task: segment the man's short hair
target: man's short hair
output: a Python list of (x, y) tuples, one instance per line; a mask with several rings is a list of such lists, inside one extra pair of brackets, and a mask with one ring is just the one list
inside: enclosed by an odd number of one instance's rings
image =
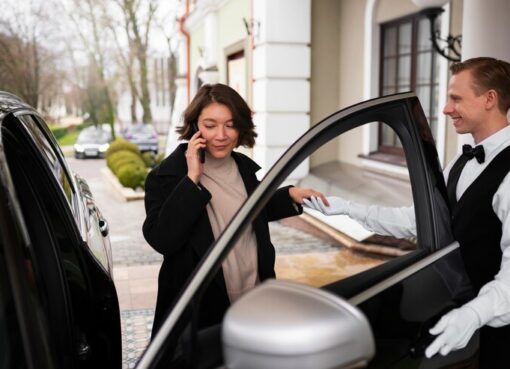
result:
[(510, 63), (490, 57), (476, 57), (450, 65), (450, 69), (453, 75), (457, 74), (465, 70), (469, 70), (472, 74), (474, 82), (474, 89), (476, 94), (480, 95), (491, 89), (496, 91), (498, 96), (498, 107), (505, 115), (510, 107)]

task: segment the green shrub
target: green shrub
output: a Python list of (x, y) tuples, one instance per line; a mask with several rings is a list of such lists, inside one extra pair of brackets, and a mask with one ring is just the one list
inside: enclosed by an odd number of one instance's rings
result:
[(152, 152), (145, 152), (143, 153), (142, 154), (142, 158), (145, 164), (148, 168), (153, 168), (157, 164), (156, 161), (156, 157), (154, 153)]
[(67, 127), (53, 126), (49, 128), (50, 129), (56, 139), (58, 140), (63, 137), (67, 134)]
[(138, 155), (138, 156), (142, 156), (141, 155), (140, 151), (137, 145), (122, 138), (116, 138), (110, 145), (107, 151), (106, 152), (106, 157), (107, 157), (118, 151), (127, 150), (125, 151), (130, 151)]
[(111, 169), (114, 174), (118, 175), (120, 169), (125, 165), (131, 165), (140, 167), (145, 168), (146, 166), (144, 162), (140, 156), (130, 151), (125, 150), (121, 150), (113, 153), (107, 157), (107, 166)]
[(118, 172), (118, 178), (120, 182), (124, 187), (128, 187), (134, 189), (141, 187), (143, 188), (147, 174), (147, 169), (145, 168), (130, 164), (126, 164), (121, 167)]
[(163, 159), (165, 158), (165, 154), (163, 153), (158, 154), (155, 158), (156, 164), (156, 165), (160, 164)]

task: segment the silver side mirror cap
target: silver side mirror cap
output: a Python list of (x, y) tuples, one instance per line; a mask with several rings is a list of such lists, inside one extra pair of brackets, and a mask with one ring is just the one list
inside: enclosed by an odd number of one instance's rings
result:
[(344, 300), (326, 291), (293, 282), (278, 280), (271, 280), (265, 282), (245, 295), (230, 307), (224, 319), (222, 327), (222, 337), (225, 366), (230, 369), (310, 369), (343, 368), (367, 364), (375, 353), (375, 345), (370, 325), (361, 311)]

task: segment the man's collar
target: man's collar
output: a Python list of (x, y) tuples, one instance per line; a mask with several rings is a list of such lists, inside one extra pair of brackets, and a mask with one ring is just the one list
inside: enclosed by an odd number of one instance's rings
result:
[(488, 157), (499, 147), (506, 142), (510, 145), (510, 125), (508, 125), (501, 129), (477, 144), (483, 146), (485, 151), (485, 156)]

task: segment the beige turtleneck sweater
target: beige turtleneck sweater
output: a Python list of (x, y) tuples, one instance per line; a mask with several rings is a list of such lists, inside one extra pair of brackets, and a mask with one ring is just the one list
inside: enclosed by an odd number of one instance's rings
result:
[[(222, 159), (216, 159), (207, 153), (200, 182), (212, 195), (211, 199), (206, 207), (213, 233), (216, 240), (247, 198), (246, 190), (237, 166), (232, 156)], [(257, 243), (255, 233), (250, 225), (241, 236), (223, 263), (222, 267), (228, 294), (231, 303), (238, 299), (241, 295), (254, 287), (258, 281)]]

